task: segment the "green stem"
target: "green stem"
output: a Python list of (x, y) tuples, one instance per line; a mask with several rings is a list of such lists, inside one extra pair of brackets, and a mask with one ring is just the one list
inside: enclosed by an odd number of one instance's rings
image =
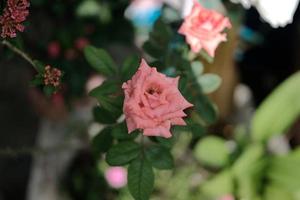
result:
[(32, 58), (30, 58), (30, 56), (18, 48), (8, 41), (7, 40), (3, 40), (2, 42), (1, 40), (1, 44), (4, 46), (5, 46), (13, 52), (18, 55), (32, 65), (35, 70), (38, 71)]

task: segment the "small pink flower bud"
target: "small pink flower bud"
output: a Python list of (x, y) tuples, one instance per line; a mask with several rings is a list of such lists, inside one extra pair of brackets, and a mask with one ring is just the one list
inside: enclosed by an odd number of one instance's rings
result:
[(110, 186), (117, 189), (126, 186), (127, 182), (127, 171), (122, 167), (111, 167), (106, 170), (105, 175), (106, 180)]

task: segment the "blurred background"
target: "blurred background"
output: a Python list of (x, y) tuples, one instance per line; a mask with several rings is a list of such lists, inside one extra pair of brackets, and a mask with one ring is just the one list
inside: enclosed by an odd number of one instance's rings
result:
[[(92, 109), (97, 103), (87, 95), (90, 90), (101, 83), (105, 79), (90, 68), (83, 55), (83, 48), (90, 44), (107, 49), (118, 65), (129, 55), (144, 55), (140, 47), (147, 39), (155, 21), (162, 17), (171, 24), (178, 24), (189, 8), (192, 1), (180, 0), (53, 0), (30, 0), (30, 14), (26, 23), (26, 31), (12, 41), (20, 47), (24, 47), (29, 54), (60, 69), (65, 72), (62, 89), (50, 98), (46, 97), (38, 88), (30, 87), (29, 83), (35, 73), (27, 63), (0, 45), (0, 200), (109, 200), (113, 199), (126, 200), (132, 199), (126, 186), (126, 168), (118, 167), (109, 167), (102, 158), (94, 159), (92, 139), (102, 127), (93, 121)], [(217, 73), (223, 79), (220, 88), (209, 96), (219, 109), (218, 122), (211, 126), (196, 139), (188, 134), (181, 134), (172, 151), (175, 158), (175, 169), (157, 172), (154, 192), (151, 199), (175, 200), (212, 199), (233, 200), (245, 195), (251, 200), (261, 199), (274, 200), (300, 200), (300, 151), (297, 149), (300, 143), (300, 92), (299, 71), (295, 82), (289, 84), (284, 81), (297, 73), (300, 67), (300, 14), (298, 6), (293, 17), (293, 22), (283, 27), (275, 28), (263, 20), (255, 6), (245, 10), (242, 5), (225, 0), (202, 1), (203, 5), (223, 13), (231, 19), (233, 27), (227, 31), (228, 41), (218, 47), (214, 62), (204, 61), (206, 73)], [(264, 136), (263, 144), (267, 147), (262, 149), (255, 143), (250, 143), (253, 115), (258, 110), (269, 114), (255, 118), (257, 124), (264, 127), (265, 133), (281, 123), (284, 129), (278, 128), (275, 135)], [(286, 83), (283, 87), (277, 88), (282, 82)], [(233, 181), (232, 170), (237, 178)], [(272, 98), (266, 98), (273, 93)]]

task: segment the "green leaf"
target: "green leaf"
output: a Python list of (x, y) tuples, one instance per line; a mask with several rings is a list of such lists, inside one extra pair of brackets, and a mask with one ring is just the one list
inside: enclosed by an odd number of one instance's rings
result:
[(149, 147), (146, 151), (146, 155), (148, 159), (155, 168), (160, 169), (172, 169), (174, 166), (174, 161), (172, 156), (169, 150), (165, 147), (157, 145), (156, 145)]
[(204, 67), (202, 63), (198, 61), (193, 61), (191, 65), (193, 73), (195, 76), (196, 77), (200, 76), (200, 74), (201, 76), (204, 70)]
[(92, 148), (94, 155), (99, 156), (100, 156), (101, 153), (107, 152), (107, 151), (111, 146), (113, 142), (113, 137), (112, 139), (111, 133), (112, 129), (109, 127), (107, 127), (105, 128), (93, 138), (92, 143)]
[(252, 136), (254, 140), (259, 141), (265, 141), (271, 137), (277, 134), (283, 134), (296, 120), (300, 114), (300, 94), (299, 90), (300, 82), (300, 72), (297, 72), (285, 81), (272, 92), (263, 102), (255, 112), (252, 124)]
[(79, 4), (77, 8), (76, 13), (78, 16), (83, 17), (98, 16), (100, 11), (101, 11), (101, 7), (99, 3), (97, 1), (93, 0), (86, 0)]
[(164, 55), (163, 54), (164, 49), (160, 48), (160, 47), (153, 44), (149, 41), (146, 41), (143, 45), (143, 47), (142, 47), (146, 53), (153, 57), (154, 58), (160, 58)]
[(155, 23), (153, 27), (153, 31), (150, 34), (150, 38), (158, 44), (164, 47), (165, 48), (167, 47), (170, 41), (173, 34), (172, 30), (168, 24), (164, 23), (162, 19), (158, 19)]
[(216, 106), (211, 101), (208, 97), (202, 94), (200, 95), (195, 96), (197, 97), (193, 97), (192, 101), (196, 110), (202, 119), (205, 121), (206, 125), (208, 125), (212, 124), (216, 121), (218, 117), (217, 110)]
[(205, 50), (201, 50), (200, 53), (201, 57), (205, 59), (208, 63), (213, 63), (214, 59), (214, 58), (209, 55)]
[(117, 119), (120, 117), (120, 113), (110, 112), (103, 108), (98, 106), (97, 106), (93, 108), (93, 112), (94, 120), (97, 122), (104, 124), (112, 124), (116, 123)]
[(236, 183), (238, 185), (237, 192), (239, 199), (256, 199), (259, 192), (264, 183), (262, 179), (265, 174), (266, 165), (268, 160), (263, 158), (264, 154), (264, 150), (263, 145), (259, 144), (251, 144), (243, 153), (237, 160), (232, 167), (232, 171), (235, 177)]
[(252, 171), (250, 170), (253, 166), (253, 164), (257, 162), (263, 157), (264, 153), (264, 149), (262, 145), (260, 144), (254, 144), (250, 146), (246, 148), (246, 149), (243, 153), (237, 160), (234, 164), (233, 167), (233, 172), (234, 172), (236, 176), (240, 176), (242, 179), (242, 176), (248, 171)]
[(198, 78), (197, 79), (198, 85), (199, 83), (201, 87), (203, 92), (206, 94), (212, 93), (213, 92), (218, 89), (221, 84), (222, 80), (221, 79), (218, 75), (214, 74), (210, 74), (208, 73), (203, 75)]
[(135, 139), (138, 135), (139, 134), (138, 131), (135, 131), (129, 134), (128, 131), (126, 124), (124, 122), (119, 124), (115, 126), (114, 127), (112, 133), (113, 137), (119, 140), (126, 140)]
[(121, 87), (119, 85), (116, 81), (108, 80), (106, 81), (105, 81), (99, 86), (92, 90), (90, 93), (91, 96), (103, 95), (111, 94), (115, 93), (119, 91)]
[(84, 49), (84, 53), (85, 57), (91, 66), (98, 72), (107, 76), (112, 76), (116, 75), (117, 71), (117, 69), (116, 65), (113, 61), (111, 57), (109, 55), (105, 50), (101, 49), (92, 46), (88, 46)]
[(300, 176), (299, 172), (300, 160), (300, 148), (298, 148), (298, 149), (287, 155), (281, 156), (277, 156), (273, 158), (272, 159), (268, 170), (267, 175), (270, 181), (281, 188), (284, 188), (286, 191), (295, 192), (299, 191), (300, 185)]
[(290, 193), (281, 187), (274, 185), (270, 184), (272, 185), (267, 185), (266, 190), (265, 188), (264, 200), (295, 200)]
[(124, 98), (120, 95), (121, 93), (121, 88), (118, 83), (118, 82), (110, 80), (107, 80), (102, 84), (98, 87), (92, 90), (89, 94), (90, 96), (95, 97), (103, 108), (112, 113), (112, 115), (120, 115), (122, 112), (122, 105)]
[(49, 97), (53, 94), (55, 93), (56, 89), (55, 87), (50, 85), (47, 85), (43, 87), (43, 91), (46, 96)]
[(172, 148), (172, 146), (173, 146), (175, 142), (175, 138), (176, 138), (174, 134), (171, 138), (156, 137), (157, 141), (162, 145), (167, 148)]
[(171, 40), (173, 34), (171, 28), (160, 19), (155, 22), (155, 23), (152, 30), (149, 35), (149, 40), (144, 43), (143, 48), (146, 53), (155, 58), (160, 58), (164, 57), (168, 49), (169, 44)]
[(206, 165), (211, 167), (215, 167), (220, 168), (218, 167), (223, 167), (228, 163), (229, 159), (229, 150), (225, 143), (225, 142), (226, 141), (221, 138), (213, 136), (208, 136), (198, 142), (196, 146), (194, 151), (196, 159), (202, 163)]
[(124, 62), (121, 70), (122, 75), (122, 79), (125, 81), (129, 80), (134, 75), (137, 70), (139, 66), (140, 59), (136, 56), (132, 56), (128, 57)]
[(149, 200), (154, 184), (154, 173), (151, 164), (143, 157), (134, 160), (130, 165), (128, 171), (128, 184), (129, 190), (131, 194), (134, 198), (136, 200)]
[(44, 81), (42, 77), (41, 76), (37, 76), (32, 80), (30, 81), (30, 85), (33, 86), (37, 86), (45, 84), (44, 83)]
[(201, 191), (211, 198), (216, 199), (220, 198), (222, 196), (230, 194), (233, 194), (234, 190), (234, 179), (230, 171), (231, 170), (225, 170), (216, 175), (210, 179), (204, 182), (202, 186), (201, 184)]
[(122, 142), (115, 145), (107, 152), (106, 159), (107, 163), (112, 166), (121, 166), (127, 164), (132, 160), (136, 158), (140, 153), (140, 146), (136, 143), (129, 141), (125, 141), (127, 142)]
[(206, 132), (206, 129), (201, 125), (197, 123), (193, 123), (188, 121), (187, 122), (188, 125), (187, 125), (189, 129), (192, 133), (194, 137), (198, 138), (204, 136)]

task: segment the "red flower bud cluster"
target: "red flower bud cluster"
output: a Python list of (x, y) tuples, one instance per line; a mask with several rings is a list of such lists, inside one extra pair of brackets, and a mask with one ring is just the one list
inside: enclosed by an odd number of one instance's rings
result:
[(47, 85), (51, 85), (55, 87), (58, 87), (60, 85), (60, 81), (62, 76), (62, 72), (58, 69), (56, 68), (52, 68), (52, 67), (48, 65), (45, 67), (44, 80), (44, 84)]
[(23, 32), (25, 27), (21, 23), (25, 21), (27, 16), (29, 15), (29, 11), (28, 9), (30, 4), (29, 4), (28, 0), (7, 0), (7, 5), (3, 11), (3, 13), (0, 17), (1, 35), (2, 39), (8, 37), (12, 38), (16, 37), (16, 32), (18, 31)]

